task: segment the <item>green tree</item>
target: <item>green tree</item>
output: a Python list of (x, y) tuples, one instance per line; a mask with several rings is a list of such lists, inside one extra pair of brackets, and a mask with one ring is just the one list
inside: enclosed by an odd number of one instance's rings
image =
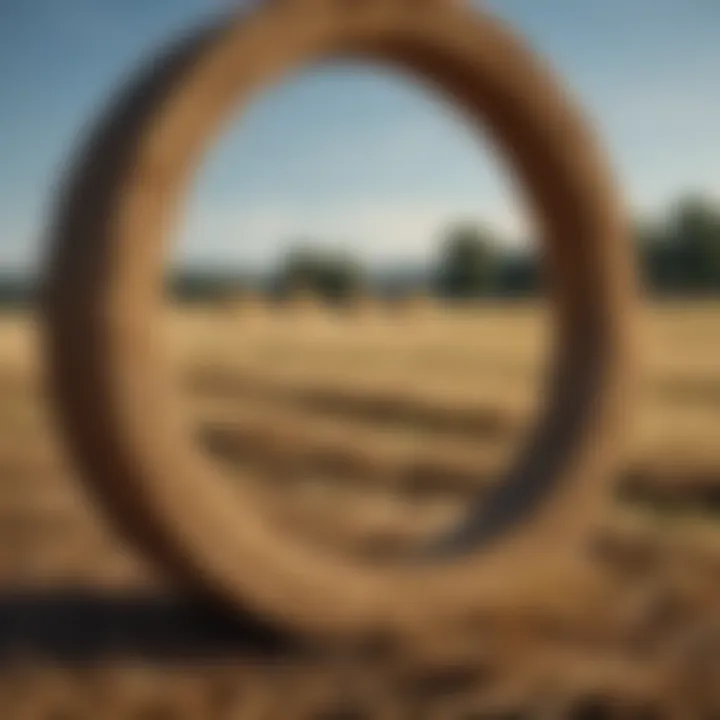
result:
[(643, 220), (636, 223), (634, 232), (640, 276), (645, 288), (654, 292), (671, 292), (678, 284), (676, 276), (677, 272), (676, 259), (677, 248), (671, 242), (666, 228), (660, 223)]
[(505, 253), (498, 263), (496, 286), (499, 294), (509, 297), (526, 297), (538, 294), (543, 288), (543, 281), (538, 254), (529, 250), (521, 250)]
[(443, 241), (435, 272), (435, 283), (438, 292), (445, 297), (461, 299), (473, 298), (489, 294), (493, 290), (498, 266), (498, 240), (486, 229), (472, 224), (464, 223), (451, 227)]
[(677, 295), (714, 292), (720, 291), (720, 208), (704, 198), (694, 195), (687, 195), (674, 204), (662, 222), (642, 222), (637, 224), (635, 234), (642, 274), (647, 288), (655, 292)]
[(674, 251), (672, 256), (677, 264), (678, 278), (684, 290), (703, 292), (720, 289), (720, 207), (708, 200), (698, 196), (686, 196), (678, 202), (671, 216), (669, 227), (669, 241)]
[(366, 282), (364, 269), (358, 260), (344, 252), (318, 249), (309, 242), (294, 245), (283, 259), (276, 280), (276, 289), (282, 295), (287, 296), (299, 292), (309, 292), (329, 302), (341, 302), (349, 299), (362, 291)]

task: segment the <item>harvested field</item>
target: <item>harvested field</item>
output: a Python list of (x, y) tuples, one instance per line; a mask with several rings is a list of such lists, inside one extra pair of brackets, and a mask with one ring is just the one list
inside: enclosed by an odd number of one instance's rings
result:
[[(119, 540), (87, 497), (59, 441), (47, 406), (35, 328), (31, 316), (7, 315), (0, 320), (0, 655), (0, 718), (34, 718), (431, 718), (714, 718), (720, 712), (720, 304), (687, 304), (647, 308), (642, 323), (643, 374), (628, 428), (629, 457), (618, 483), (616, 512), (597, 533), (592, 571), (603, 581), (595, 617), (579, 617), (563, 607), (535, 607), (528, 597), (504, 615), (459, 619), (458, 633), (409, 654), (402, 648), (369, 648), (357, 653), (302, 644), (246, 618), (231, 618), (191, 597)], [(180, 394), (197, 440), (227, 471), (228, 481), (247, 484), (271, 523), (307, 542), (381, 561), (457, 520), (470, 499), (481, 499), (517, 448), (540, 398), (542, 374), (550, 337), (544, 309), (522, 304), (448, 311), (424, 306), (422, 312), (331, 314), (318, 307), (270, 310), (169, 311), (167, 329)]]

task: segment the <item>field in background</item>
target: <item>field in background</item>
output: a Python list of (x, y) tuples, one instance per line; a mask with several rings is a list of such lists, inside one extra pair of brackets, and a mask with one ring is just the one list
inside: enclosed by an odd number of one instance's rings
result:
[[(95, 673), (23, 666), (0, 677), (0, 706), (18, 708), (4, 715), (15, 718), (49, 692), (74, 709), (61, 717), (98, 717), (98, 697), (112, 697), (119, 717), (173, 718), (418, 717), (422, 705), (432, 718), (521, 717), (510, 714), (538, 710), (522, 717), (613, 717), (595, 714), (615, 703), (632, 712), (685, 708), (687, 717), (717, 717), (720, 702), (720, 304), (687, 303), (646, 308), (641, 319), (642, 372), (628, 424), (629, 458), (618, 483), (617, 512), (598, 533), (598, 569), (617, 582), (617, 601), (589, 625), (561, 617), (517, 619), (517, 634), (491, 642), (492, 617), (468, 626), (463, 647), (440, 647), (428, 658), (385, 658), (369, 676), (345, 673), (342, 664), (321, 654), (269, 663), (242, 657), (220, 667), (109, 667)], [(378, 559), (456, 520), (469, 499), (490, 486), (518, 444), (540, 397), (542, 373), (549, 348), (549, 323), (543, 308), (521, 304), (450, 311), (420, 303), (391, 311), (370, 304), (339, 315), (308, 305), (276, 309), (250, 304), (212, 310), (169, 311), (167, 330), (179, 387), (199, 443), (240, 482), (250, 483), (270, 521), (304, 541)], [(17, 588), (89, 587), (98, 590), (166, 587), (158, 572), (120, 544), (87, 501), (54, 432), (43, 392), (35, 329), (30, 316), (8, 315), (0, 320), (0, 579), (6, 594)]]

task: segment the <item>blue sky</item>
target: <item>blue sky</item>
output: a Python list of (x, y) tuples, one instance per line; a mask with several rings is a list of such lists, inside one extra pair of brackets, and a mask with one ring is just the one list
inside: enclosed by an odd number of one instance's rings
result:
[[(192, 191), (172, 257), (185, 261), (263, 263), (297, 236), (352, 248), (371, 261), (422, 260), (432, 252), (442, 228), (455, 219), (479, 220), (499, 229), (513, 242), (527, 235), (525, 219), (489, 147), (478, 143), (452, 113), (426, 92), (394, 76), (358, 66), (319, 69), (291, 79), (262, 96), (211, 151)], [(488, 0), (484, 3), (511, 21), (550, 59), (585, 106), (609, 150), (630, 204), (640, 214), (659, 212), (674, 196), (691, 189), (720, 197), (720, 2), (714, 0)], [(156, 47), (229, 3), (211, 0), (0, 0), (0, 268), (35, 265), (53, 193), (82, 131), (132, 69)]]

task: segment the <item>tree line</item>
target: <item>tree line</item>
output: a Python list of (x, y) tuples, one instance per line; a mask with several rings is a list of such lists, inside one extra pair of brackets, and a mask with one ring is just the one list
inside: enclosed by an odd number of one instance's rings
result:
[(699, 196), (687, 196), (676, 203), (667, 216), (659, 222), (647, 222), (638, 224), (636, 235), (641, 269), (645, 286), (655, 293), (674, 295), (693, 295), (720, 294), (720, 208), (716, 203)]
[[(284, 258), (273, 280), (273, 290), (283, 296), (303, 289), (330, 301), (341, 301), (361, 293), (382, 291), (389, 292), (419, 291), (451, 300), (459, 300), (486, 297), (516, 297), (531, 296), (543, 291), (543, 274), (538, 255), (528, 249), (509, 250), (508, 245), (498, 234), (476, 223), (457, 223), (445, 231), (436, 256), (425, 273), (410, 279), (391, 281), (378, 289), (358, 259), (346, 254), (317, 250), (310, 243), (298, 244)], [(720, 206), (702, 197), (689, 194), (676, 202), (661, 219), (636, 223), (634, 233), (642, 284), (651, 294), (663, 296), (720, 295)]]
[[(371, 271), (355, 256), (347, 252), (322, 249), (309, 238), (292, 244), (269, 274), (253, 274), (225, 268), (193, 268), (169, 272), (167, 280), (168, 295), (182, 302), (203, 302), (241, 295), (244, 290), (260, 291), (281, 298), (307, 292), (330, 302), (343, 302), (361, 294), (403, 295), (418, 293), (437, 296), (451, 301), (488, 297), (530, 297), (543, 291), (543, 273), (538, 254), (527, 248), (514, 249), (497, 233), (477, 223), (459, 222), (447, 228), (440, 239), (437, 252), (429, 266), (379, 274)], [(720, 296), (720, 205), (700, 195), (686, 195), (673, 204), (662, 217), (637, 223), (633, 231), (642, 283), (652, 295), (673, 297)], [(7, 272), (0, 275), (0, 306), (33, 305), (37, 292), (37, 280)]]

